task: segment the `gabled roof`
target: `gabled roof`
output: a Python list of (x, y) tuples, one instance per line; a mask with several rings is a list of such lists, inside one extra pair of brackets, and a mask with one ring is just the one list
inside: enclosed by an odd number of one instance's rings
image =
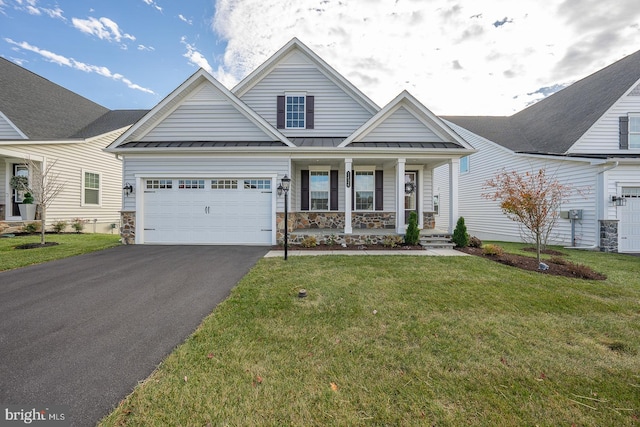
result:
[(444, 118), (477, 134), (514, 151), (560, 154), (565, 154), (580, 137), (627, 92), (640, 82), (640, 50), (584, 78), (517, 113), (509, 117), (473, 117), (445, 116)]
[(0, 111), (22, 132), (31, 140), (68, 139), (90, 124), (109, 112), (110, 110), (25, 69), (4, 58), (0, 58)]
[[(204, 83), (210, 83), (223, 98), (236, 108), (238, 112), (247, 118), (266, 134), (281, 145), (294, 146), (287, 138), (256, 113), (214, 78), (205, 70), (201, 68), (190, 77), (158, 104), (111, 144), (106, 151), (115, 151), (119, 148), (127, 148), (140, 147), (136, 145), (127, 143), (139, 141), (173, 111), (175, 111), (187, 97)], [(155, 147), (151, 144), (144, 147)]]
[(266, 61), (247, 76), (232, 89), (233, 93), (240, 97), (256, 85), (276, 67), (281, 60), (296, 50), (300, 52), (316, 65), (319, 71), (341, 88), (372, 114), (375, 114), (380, 108), (362, 92), (316, 54), (299, 40), (297, 38), (293, 38)]
[(426, 148), (451, 148), (474, 149), (469, 144), (436, 115), (405, 90), (398, 95), (389, 103), (340, 144), (340, 148), (356, 144), (364, 144), (369, 147), (379, 143), (375, 141), (367, 141), (367, 137), (402, 108), (418, 122), (423, 126), (425, 137), (407, 140), (400, 136), (395, 140), (386, 137), (381, 143), (387, 147)]
[(70, 137), (72, 138), (89, 138), (129, 126), (141, 119), (149, 110), (112, 110), (101, 116), (93, 122), (89, 124), (75, 134)]

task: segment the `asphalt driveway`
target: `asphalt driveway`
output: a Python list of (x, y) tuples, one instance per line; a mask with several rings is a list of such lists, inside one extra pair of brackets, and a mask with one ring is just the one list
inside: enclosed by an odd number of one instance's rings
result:
[(0, 404), (25, 404), (25, 410), (35, 406), (50, 405), (68, 405), (73, 426), (92, 426), (102, 417), (107, 414), (179, 344), (190, 334), (216, 305), (228, 296), (231, 289), (270, 248), (263, 247), (194, 246), (120, 246), (120, 247), (43, 264), (0, 273)]

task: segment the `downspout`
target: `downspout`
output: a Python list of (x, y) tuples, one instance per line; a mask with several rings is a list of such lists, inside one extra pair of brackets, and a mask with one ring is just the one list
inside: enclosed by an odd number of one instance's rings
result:
[[(616, 161), (613, 165), (606, 167), (597, 173), (597, 176), (599, 176), (619, 166), (619, 161)], [(591, 250), (599, 248), (599, 243), (591, 246), (583, 247), (568, 247), (571, 248), (586, 250)], [(599, 208), (600, 199), (598, 196), (597, 200), (597, 204), (596, 207)], [(597, 231), (596, 236), (600, 235)], [(599, 223), (598, 225), (598, 231), (599, 229)]]

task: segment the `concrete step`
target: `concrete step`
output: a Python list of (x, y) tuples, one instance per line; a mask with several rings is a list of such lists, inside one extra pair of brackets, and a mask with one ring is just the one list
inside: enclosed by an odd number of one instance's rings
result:
[(427, 249), (448, 248), (454, 248), (455, 244), (451, 242), (451, 236), (447, 234), (441, 234), (443, 235), (438, 235), (420, 236), (420, 244)]

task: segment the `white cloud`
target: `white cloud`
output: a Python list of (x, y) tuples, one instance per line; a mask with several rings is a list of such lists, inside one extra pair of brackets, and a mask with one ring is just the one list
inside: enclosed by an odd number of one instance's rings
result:
[(117, 23), (110, 19), (105, 17), (97, 19), (93, 17), (89, 17), (89, 19), (72, 18), (72, 25), (77, 29), (83, 32), (97, 37), (103, 40), (120, 42), (122, 39), (126, 39), (134, 41), (136, 38), (130, 34), (122, 33)]
[(300, 2), (276, 0), (217, 0), (213, 28), (227, 43), (222, 65), (214, 75), (221, 81), (236, 81), (252, 71), (293, 37), (297, 37), (377, 103), (383, 106), (402, 90), (407, 89), (437, 114), (510, 114), (523, 108), (529, 103), (544, 96), (539, 89), (569, 83), (585, 76), (635, 51), (640, 43), (640, 31), (631, 24), (640, 20), (640, 8), (633, 6), (637, 0), (623, 0), (612, 9), (613, 18), (601, 19), (603, 4), (597, 0), (548, 0), (542, 8), (538, 0), (459, 0), (454, 4), (450, 0), (416, 1), (315, 0)]
[(163, 8), (158, 5), (154, 0), (143, 0), (146, 4), (151, 6), (155, 8), (157, 10), (161, 12), (163, 11)]
[(52, 52), (44, 49), (41, 49), (26, 42), (17, 42), (9, 38), (4, 38), (5, 41), (19, 49), (22, 49), (36, 53), (40, 55), (49, 61), (60, 65), (65, 66), (88, 73), (94, 73), (104, 77), (119, 81), (125, 84), (131, 89), (140, 91), (151, 94), (156, 94), (152, 90), (133, 83), (122, 75), (117, 73), (112, 73), (107, 67), (88, 64)]
[(147, 46), (140, 44), (139, 44), (137, 48), (138, 50), (147, 51), (155, 51), (155, 48), (151, 46)]
[(189, 62), (201, 68), (205, 69), (208, 73), (214, 73), (212, 68), (203, 54), (196, 50), (195, 46), (191, 45), (186, 41), (186, 37), (181, 37), (181, 43), (186, 47), (187, 51), (183, 56), (187, 58)]
[(184, 15), (180, 14), (179, 13), (178, 17), (180, 20), (190, 25), (192, 25), (192, 20), (187, 19)]

